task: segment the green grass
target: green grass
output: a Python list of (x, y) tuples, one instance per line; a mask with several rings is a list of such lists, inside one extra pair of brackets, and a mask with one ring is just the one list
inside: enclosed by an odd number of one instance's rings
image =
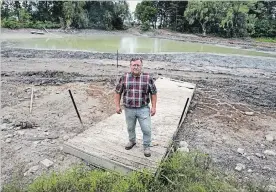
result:
[(232, 178), (228, 178), (224, 175), (213, 169), (212, 170), (210, 158), (206, 155), (197, 153), (174, 153), (169, 159), (160, 165), (160, 174), (155, 178), (151, 173), (146, 170), (139, 172), (135, 172), (129, 176), (124, 176), (114, 172), (107, 172), (99, 170), (88, 170), (81, 166), (75, 167), (64, 172), (56, 173), (52, 173), (49, 175), (44, 175), (35, 180), (35, 181), (23, 189), (14, 183), (7, 185), (3, 188), (3, 192), (74, 192), (153, 192), (205, 192), (218, 192), (253, 191), (265, 191), (261, 189), (251, 186), (243, 189), (239, 188), (235, 181), (234, 183)]
[(265, 42), (272, 43), (276, 43), (276, 38), (269, 38), (262, 37), (258, 38), (255, 38), (256, 42)]

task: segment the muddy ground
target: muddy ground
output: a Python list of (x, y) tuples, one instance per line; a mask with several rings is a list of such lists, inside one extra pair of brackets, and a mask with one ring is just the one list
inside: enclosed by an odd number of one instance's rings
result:
[[(81, 160), (62, 151), (62, 143), (70, 138), (83, 131), (73, 106), (68, 90), (72, 92), (86, 129), (116, 112), (113, 103), (113, 92), (116, 80), (116, 75), (128, 70), (128, 56), (124, 55), (120, 57), (118, 72), (116, 68), (116, 61), (114, 55), (83, 53), (60, 51), (43, 51), (15, 49), (2, 47), (1, 54), (1, 106), (2, 110), (1, 135), (2, 133), (1, 148), (2, 173), (1, 184), (8, 182), (17, 177), (23, 184), (28, 183), (41, 174), (54, 170), (64, 170), (75, 164), (86, 163)], [(276, 186), (276, 59), (271, 58), (201, 54), (194, 54), (190, 53), (170, 56), (154, 55), (145, 55), (144, 70), (150, 72), (156, 79), (161, 76), (169, 77), (189, 82), (196, 83), (197, 87), (186, 119), (177, 136), (177, 141), (184, 140), (188, 142), (190, 150), (198, 150), (211, 155), (214, 165), (229, 175), (235, 175), (242, 181), (254, 180), (261, 184), (270, 184)], [(40, 162), (46, 159), (52, 161), (53, 165), (48, 168)], [(34, 97), (31, 114), (30, 111), (30, 101), (32, 86), (34, 90)], [(243, 169), (239, 171), (235, 169), (238, 163), (242, 164)], [(30, 122), (30, 127), (26, 126), (25, 122)]]

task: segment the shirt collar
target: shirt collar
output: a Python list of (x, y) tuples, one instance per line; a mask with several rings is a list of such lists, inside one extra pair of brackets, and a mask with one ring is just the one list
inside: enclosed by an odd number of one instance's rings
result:
[(143, 72), (142, 72), (137, 76), (136, 76), (132, 74), (134, 73), (130, 72), (131, 77), (140, 77), (141, 76)]

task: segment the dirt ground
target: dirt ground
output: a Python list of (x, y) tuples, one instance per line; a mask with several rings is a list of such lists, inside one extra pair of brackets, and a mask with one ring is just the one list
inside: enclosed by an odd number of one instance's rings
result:
[[(17, 177), (23, 184), (28, 183), (41, 174), (66, 169), (75, 164), (86, 163), (75, 157), (62, 152), (62, 143), (72, 137), (116, 112), (113, 103), (113, 92), (116, 80), (116, 60), (108, 59), (49, 58), (42, 58), (6, 57), (2, 55), (1, 62), (1, 106), (2, 110), (1, 135), (1, 165), (2, 173), (1, 184), (6, 183)], [(176, 62), (144, 61), (144, 70), (153, 74), (154, 78), (165, 76), (189, 82), (196, 83), (197, 87), (186, 119), (177, 136), (177, 141), (183, 140), (187, 142), (190, 150), (199, 150), (210, 155), (214, 161), (214, 165), (229, 175), (236, 175), (242, 181), (254, 180), (261, 184), (270, 184), (276, 186), (276, 59), (269, 58), (263, 60), (262, 67), (246, 65), (237, 70), (237, 64), (229, 58), (229, 63), (223, 66), (210, 59), (205, 66), (190, 63)], [(84, 129), (78, 119), (68, 92), (69, 88), (71, 90), (84, 124)], [(118, 74), (128, 71), (128, 61), (120, 60)], [(54, 163), (48, 168), (40, 162), (47, 159)], [(30, 114), (30, 102), (32, 87), (34, 91), (33, 106)], [(235, 169), (240, 162), (242, 169), (239, 171)], [(184, 64), (185, 68), (180, 70)], [(29, 122), (27, 127), (25, 122)]]

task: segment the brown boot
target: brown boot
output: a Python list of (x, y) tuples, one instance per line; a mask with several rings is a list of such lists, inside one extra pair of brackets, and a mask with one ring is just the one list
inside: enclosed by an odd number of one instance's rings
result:
[(136, 142), (129, 141), (125, 147), (126, 150), (129, 150), (133, 148), (136, 144)]

